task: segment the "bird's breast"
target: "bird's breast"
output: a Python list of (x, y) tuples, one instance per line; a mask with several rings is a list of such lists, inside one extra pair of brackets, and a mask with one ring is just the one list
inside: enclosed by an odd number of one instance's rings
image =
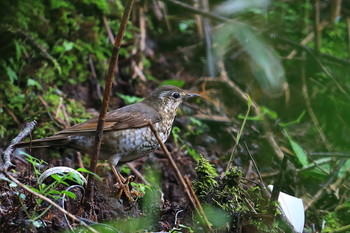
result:
[[(149, 126), (140, 128), (132, 129), (127, 129), (115, 131), (108, 131), (104, 133), (102, 142), (101, 147), (101, 157), (104, 159), (108, 159), (112, 156), (117, 155), (121, 157), (120, 161), (130, 161), (141, 157), (155, 150), (159, 147), (159, 143), (151, 130)], [(162, 142), (165, 142), (168, 138), (171, 132), (172, 124), (174, 119), (165, 118), (161, 121), (154, 124), (154, 126)], [(92, 149), (94, 142), (94, 136), (75, 136), (70, 139), (76, 149), (84, 149), (88, 148)]]

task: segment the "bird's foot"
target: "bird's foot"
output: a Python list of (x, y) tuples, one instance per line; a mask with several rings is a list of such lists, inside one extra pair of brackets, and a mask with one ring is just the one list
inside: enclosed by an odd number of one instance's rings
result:
[[(117, 185), (119, 189), (119, 194), (118, 192), (117, 198), (120, 198), (123, 194), (127, 197), (130, 202), (135, 202), (138, 196), (139, 196), (137, 191), (133, 189), (131, 191), (129, 187), (130, 182), (134, 179), (134, 176), (130, 175), (132, 176), (128, 176), (125, 180), (125, 178), (121, 176), (120, 179), (123, 182), (115, 184)], [(134, 200), (134, 196), (136, 197)]]

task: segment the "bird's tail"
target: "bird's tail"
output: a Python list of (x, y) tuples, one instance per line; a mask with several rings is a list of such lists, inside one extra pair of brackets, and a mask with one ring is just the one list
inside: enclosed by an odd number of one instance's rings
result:
[(27, 147), (36, 148), (40, 148), (55, 147), (59, 147), (66, 146), (68, 143), (68, 141), (66, 137), (62, 137), (61, 135), (55, 135), (50, 137), (39, 139), (33, 140), (26, 142), (21, 142), (14, 145), (15, 148), (29, 148)]

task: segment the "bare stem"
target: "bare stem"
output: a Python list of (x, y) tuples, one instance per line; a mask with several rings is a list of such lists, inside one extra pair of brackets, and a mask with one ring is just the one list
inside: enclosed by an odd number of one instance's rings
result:
[(4, 152), (3, 155), (4, 160), (4, 164), (2, 164), (1, 158), (0, 161), (0, 171), (7, 171), (9, 167), (14, 166), (11, 162), (11, 155), (15, 149), (13, 146), (14, 145), (20, 142), (30, 134), (33, 130), (37, 123), (36, 121), (31, 121), (33, 122), (28, 123), (24, 129), (11, 141), (11, 143)]
[(171, 166), (175, 172), (177, 178), (180, 182), (180, 184), (181, 184), (185, 194), (188, 199), (199, 216), (202, 216), (206, 224), (205, 225), (206, 232), (212, 232), (211, 226), (210, 225), (207, 219), (204, 214), (203, 210), (203, 215), (196, 204), (195, 199), (196, 198), (192, 197), (191, 193), (184, 179), (175, 162), (166, 147), (162, 140), (160, 138), (154, 126), (150, 120), (148, 124), (153, 133), (161, 147), (161, 148), (169, 161)]
[[(103, 130), (106, 117), (107, 113), (109, 100), (112, 87), (114, 73), (116, 65), (118, 62), (118, 58), (119, 52), (124, 34), (126, 27), (130, 14), (134, 1), (135, 0), (128, 0), (123, 15), (113, 48), (112, 55), (109, 66), (108, 72), (105, 83), (105, 87), (103, 96), (103, 100), (101, 108), (97, 127), (96, 132), (95, 140), (94, 149), (91, 155), (90, 168), (90, 172), (96, 173), (96, 168), (102, 140), (103, 134)], [(87, 189), (87, 193), (89, 196), (88, 200), (92, 201), (93, 197), (93, 190), (92, 188), (93, 176), (89, 176)]]
[(78, 222), (80, 224), (92, 232), (97, 233), (99, 232), (89, 226), (84, 222), (82, 221), (72, 214), (64, 209), (60, 206), (47, 197), (32, 190), (28, 187), (22, 183), (10, 174), (5, 170), (2, 172), (12, 181), (25, 190), (35, 196), (47, 202), (51, 205), (58, 209), (59, 211), (68, 216), (74, 221)]

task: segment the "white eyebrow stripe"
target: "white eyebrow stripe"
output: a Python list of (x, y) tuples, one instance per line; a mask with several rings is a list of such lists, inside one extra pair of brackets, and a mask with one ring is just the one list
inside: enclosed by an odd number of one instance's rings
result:
[(168, 95), (169, 93), (169, 91), (164, 91), (166, 92), (163, 92), (158, 96), (163, 97), (164, 97)]

